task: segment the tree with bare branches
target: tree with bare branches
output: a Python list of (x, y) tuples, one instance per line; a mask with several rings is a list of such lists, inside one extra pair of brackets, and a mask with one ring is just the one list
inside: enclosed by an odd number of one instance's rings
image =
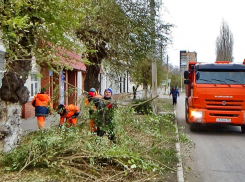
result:
[(222, 24), (220, 30), (220, 36), (217, 37), (216, 42), (216, 61), (228, 61), (232, 62), (233, 60), (233, 41), (234, 43), (233, 35), (228, 25), (229, 24), (224, 21), (222, 21)]

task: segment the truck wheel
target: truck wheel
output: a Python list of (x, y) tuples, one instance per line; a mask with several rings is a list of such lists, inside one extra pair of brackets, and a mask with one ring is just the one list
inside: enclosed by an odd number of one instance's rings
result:
[(185, 106), (185, 117), (186, 123), (189, 123), (189, 119), (188, 121), (189, 117), (189, 112), (188, 105), (188, 101), (186, 101)]
[(245, 133), (245, 125), (242, 125), (241, 128), (241, 132), (244, 133)]
[(186, 107), (185, 117), (186, 123), (189, 123), (188, 119), (189, 117), (189, 111)]
[(200, 124), (196, 123), (190, 123), (190, 131), (194, 132), (200, 130)]

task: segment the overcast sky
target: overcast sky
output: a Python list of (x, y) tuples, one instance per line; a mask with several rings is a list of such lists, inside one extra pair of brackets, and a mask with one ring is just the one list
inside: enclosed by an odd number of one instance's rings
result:
[(216, 40), (219, 35), (221, 24), (223, 20), (228, 23), (229, 28), (233, 34), (234, 42), (233, 52), (234, 62), (242, 63), (245, 58), (245, 0), (162, 0), (164, 7), (162, 11), (162, 18), (175, 25), (172, 34), (173, 45), (170, 45), (168, 51), (169, 59), (169, 63), (179, 67), (179, 51), (184, 50), (192, 52), (193, 51), (197, 52), (197, 62), (215, 62), (216, 57), (215, 50), (215, 44)]
[[(163, 4), (162, 13), (162, 19), (163, 19), (175, 25), (173, 29), (172, 36), (173, 44), (169, 46), (168, 52), (169, 58), (169, 63), (179, 67), (179, 51), (184, 50), (192, 52), (193, 51), (197, 52), (197, 62), (214, 62), (216, 58), (215, 51), (215, 44), (216, 40), (219, 35), (220, 27), (223, 20), (228, 23), (230, 29), (233, 34), (234, 39), (234, 43), (233, 52), (234, 62), (241, 63), (245, 58), (245, 0), (162, 0)], [(0, 45), (0, 50), (4, 49)]]

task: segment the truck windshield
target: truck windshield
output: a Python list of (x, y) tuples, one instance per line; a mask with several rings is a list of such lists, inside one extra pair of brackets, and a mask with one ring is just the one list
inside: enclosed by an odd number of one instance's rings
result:
[(217, 72), (211, 71), (201, 71), (201, 70), (197, 72), (196, 81), (197, 84), (224, 84), (228, 85), (235, 84), (240, 84), (244, 85), (245, 83), (245, 72), (239, 72), (225, 71), (227, 72), (221, 71), (215, 71)]

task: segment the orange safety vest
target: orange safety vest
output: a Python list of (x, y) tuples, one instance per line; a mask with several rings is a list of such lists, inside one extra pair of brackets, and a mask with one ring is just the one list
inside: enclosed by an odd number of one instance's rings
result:
[(103, 98), (102, 95), (98, 94), (97, 90), (96, 92), (95, 90), (95, 96), (93, 97), (102, 98)]
[(51, 109), (53, 106), (51, 102), (51, 100), (48, 94), (42, 93), (44, 94), (39, 93), (35, 95), (31, 103), (32, 103), (32, 104), (35, 108), (35, 116), (47, 116), (50, 111), (47, 107), (48, 106), (50, 106)]
[(33, 103), (35, 99), (35, 106), (43, 106), (47, 107), (49, 104), (51, 108), (51, 105), (52, 107), (51, 100), (48, 94), (41, 94), (39, 93), (35, 95), (32, 101), (32, 103)]
[(63, 124), (65, 118), (70, 118), (77, 112), (79, 112), (79, 108), (75, 105), (73, 104), (71, 104), (67, 106), (64, 105), (66, 110), (66, 113), (62, 115), (60, 115), (60, 124)]
[(69, 104), (71, 105), (68, 105), (67, 109), (67, 113), (66, 117), (69, 118), (75, 114), (77, 112), (79, 112), (79, 108), (75, 105), (73, 104)]

